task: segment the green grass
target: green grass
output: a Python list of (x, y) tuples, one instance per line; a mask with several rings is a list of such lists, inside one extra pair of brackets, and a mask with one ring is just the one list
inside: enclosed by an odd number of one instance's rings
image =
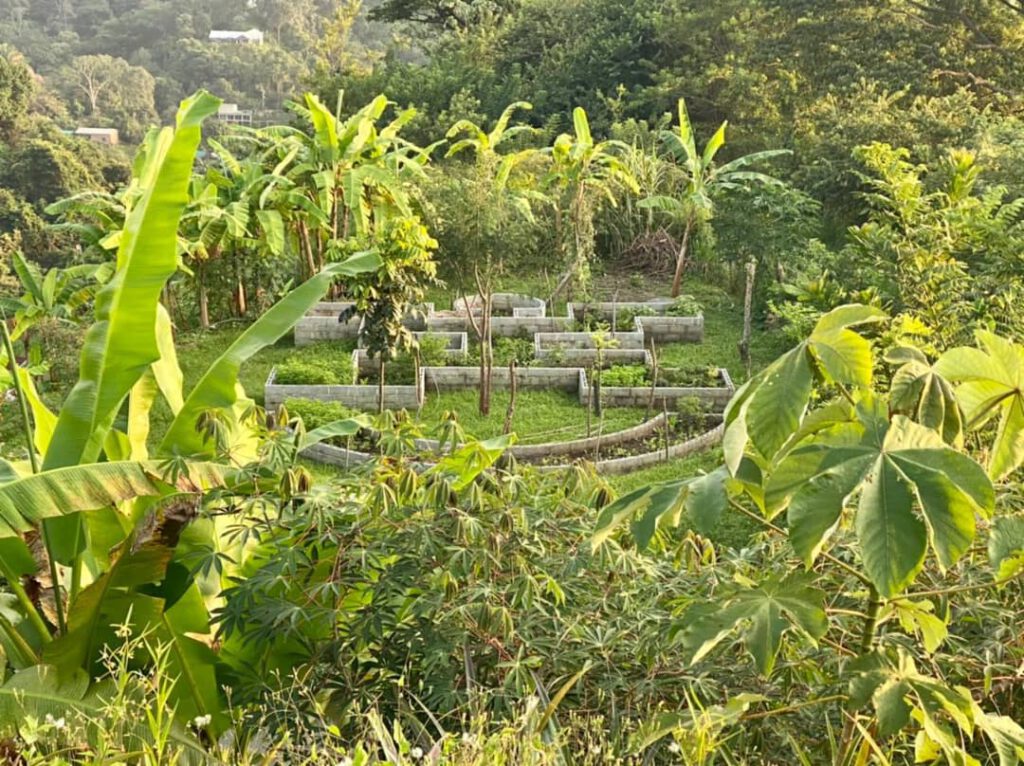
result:
[[(554, 441), (566, 441), (587, 436), (586, 411), (575, 394), (561, 391), (519, 391), (517, 398), (513, 427), (521, 443), (540, 443)], [(428, 394), (419, 418), (429, 426), (436, 424), (445, 412), (457, 412), (463, 429), (469, 435), (483, 439), (502, 434), (510, 392), (497, 390), (492, 393), (491, 414), (485, 417), (479, 414), (478, 403), (479, 395), (475, 389), (436, 394)], [(639, 424), (644, 419), (645, 411), (640, 408), (606, 408), (603, 420), (603, 434), (618, 431)], [(592, 420), (592, 434), (596, 435), (600, 426), (596, 415)]]

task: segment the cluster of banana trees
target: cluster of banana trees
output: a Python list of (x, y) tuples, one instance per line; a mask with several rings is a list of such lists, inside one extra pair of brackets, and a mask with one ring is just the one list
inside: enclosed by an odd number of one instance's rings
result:
[(292, 265), (275, 269), (297, 279), (309, 279), (346, 252), (343, 243), (352, 238), (370, 235), (393, 216), (411, 216), (410, 186), (422, 173), (431, 149), (422, 149), (399, 137), (400, 131), (416, 113), (408, 109), (389, 122), (381, 122), (389, 101), (382, 95), (344, 120), (309, 93), (305, 104), (292, 107), (306, 125), (305, 129), (281, 126), (241, 132), (231, 138), (238, 152), (211, 140), (212, 156), (203, 173), (194, 177), (182, 230), (184, 261), (194, 277), (201, 327), (210, 326), (209, 272), (219, 264), (233, 286), (233, 312), (240, 317), (246, 316), (253, 287), (250, 280), (260, 264), (281, 258)]
[[(84, 339), (78, 380), (58, 413), (50, 411), (37, 396), (30, 371), (18, 365), (6, 324), (1, 325), (5, 373), (21, 406), (28, 459), (19, 463), (0, 461), (0, 571), (7, 593), (0, 615), (0, 644), (9, 674), (0, 688), (0, 721), (99, 708), (102, 698), (103, 655), (106, 648), (145, 634), (170, 647), (169, 668), (178, 679), (169, 702), (183, 721), (201, 717), (215, 734), (226, 725), (208, 609), (220, 589), (219, 576), (228, 557), (220, 516), (247, 503), (258, 503), (266, 487), (279, 492), (282, 472), (293, 471), (295, 450), (324, 436), (355, 432), (356, 421), (330, 425), (318, 433), (270, 429), (237, 382), (241, 363), (278, 339), (327, 292), (335, 278), (378, 270), (380, 258), (365, 252), (326, 266), (266, 312), (229, 347), (189, 391), (183, 385), (168, 311), (160, 299), (179, 266), (179, 223), (190, 204), (189, 191), (202, 121), (218, 109), (218, 100), (203, 92), (183, 103), (175, 126), (153, 134), (141, 150), (122, 229), (116, 234), (116, 264), (95, 295), (95, 318)], [(161, 397), (174, 416), (162, 436), (151, 433), (150, 412)], [(197, 555), (212, 557), (219, 565), (208, 570), (191, 564)]]
[[(402, 129), (416, 116), (411, 108), (387, 120), (388, 100), (382, 94), (346, 117), (309, 93), (302, 104), (291, 105), (301, 125), (234, 130), (221, 142), (209, 140), (206, 155), (190, 179), (187, 203), (178, 234), (179, 276), (203, 329), (209, 327), (217, 314), (246, 318), (255, 300), (261, 310), (293, 282), (308, 279), (352, 249), (352, 242), (370, 240), (389, 219), (414, 216), (420, 211), (419, 185), (438, 142), (422, 148), (401, 137)], [(637, 149), (616, 141), (595, 140), (583, 108), (573, 111), (573, 133), (560, 135), (545, 149), (527, 147), (535, 130), (511, 123), (515, 110), (531, 108), (526, 103), (511, 104), (489, 131), (466, 120), (457, 121), (445, 137), (451, 141), (447, 157), (472, 152), (479, 175), (487, 177), (486, 192), (479, 201), (481, 221), (544, 211), (554, 230), (558, 263), (565, 269), (553, 295), (567, 288), (585, 289), (595, 250), (595, 214), (623, 197), (641, 193), (625, 158)], [(709, 227), (718, 194), (752, 185), (776, 183), (770, 176), (750, 170), (751, 165), (772, 159), (783, 152), (761, 152), (716, 165), (716, 157), (725, 142), (725, 124), (699, 153), (683, 100), (679, 100), (678, 129), (662, 133), (664, 152), (656, 160), (672, 171), (663, 174), (664, 186), (639, 203), (678, 235), (680, 242), (672, 291), (677, 295), (693, 237)], [(124, 223), (141, 194), (137, 180), (116, 195), (88, 193), (56, 203), (49, 212), (60, 217), (60, 226), (79, 235), (86, 262), (112, 258)], [(472, 274), (482, 293), (487, 293), (488, 276), (502, 259), (500, 233), (482, 222), (477, 233), (478, 269)]]

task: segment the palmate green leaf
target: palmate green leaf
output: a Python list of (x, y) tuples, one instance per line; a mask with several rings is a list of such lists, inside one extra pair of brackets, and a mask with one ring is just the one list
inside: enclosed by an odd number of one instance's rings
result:
[(930, 365), (925, 357), (915, 349), (897, 349), (887, 355), (887, 362), (904, 362), (894, 375), (890, 391), (890, 401), (893, 412), (903, 414), (926, 426), (939, 432), (947, 443), (960, 447), (963, 441), (964, 417), (952, 385)]
[(926, 651), (930, 654), (935, 652), (948, 635), (947, 622), (935, 613), (935, 604), (928, 599), (916, 600), (899, 599), (886, 603), (879, 614), (879, 622), (883, 621), (893, 615), (907, 634), (919, 634)]
[(816, 379), (846, 387), (869, 388), (872, 378), (872, 358), (870, 342), (848, 328), (885, 319), (885, 313), (873, 306), (848, 305), (839, 307), (821, 318), (808, 339), (778, 359), (740, 388), (726, 412), (726, 431), (723, 444), (727, 464), (734, 475), (748, 445), (753, 448), (762, 461), (770, 463), (799, 428), (804, 419)]
[(196, 424), (204, 413), (214, 410), (229, 414), (239, 398), (238, 375), (242, 364), (265, 347), (274, 343), (287, 333), (301, 317), (319, 301), (336, 278), (340, 276), (352, 276), (378, 269), (382, 263), (378, 255), (369, 252), (355, 254), (344, 262), (332, 264), (284, 297), (241, 334), (210, 367), (192, 390), (168, 430), (159, 448), (161, 455), (212, 455), (216, 447), (196, 431)]
[(1024, 572), (1024, 516), (1015, 515), (995, 518), (990, 534), (988, 546), (988, 554), (991, 565), (996, 572), (996, 579), (1002, 581)]
[(731, 482), (728, 471), (723, 467), (711, 473), (682, 481), (661, 483), (635, 490), (619, 498), (604, 508), (599, 516), (595, 532), (591, 539), (592, 550), (596, 550), (623, 524), (631, 521), (631, 532), (639, 549), (647, 548), (659, 525), (678, 526), (685, 516), (696, 531), (707, 534), (713, 530), (727, 506)]
[(160, 496), (175, 492), (198, 493), (213, 487), (226, 485), (233, 473), (231, 467), (209, 463), (191, 463), (176, 477), (165, 476), (156, 462), (115, 461), (60, 468), (22, 477), (0, 486), (0, 537), (10, 537), (29, 531), (41, 520), (52, 519), (105, 508), (143, 496)]
[(873, 409), (865, 404), (858, 412), (859, 424), (842, 424), (829, 431), (814, 434), (804, 443), (792, 448), (767, 479), (766, 506), (774, 510), (788, 508), (788, 530), (793, 547), (809, 567), (838, 524), (853, 495), (860, 493), (854, 523), (867, 575), (883, 595), (890, 597), (900, 592), (911, 582), (923, 564), (929, 545), (943, 568), (952, 567), (975, 538), (975, 515), (990, 516), (994, 506), (994, 490), (983, 469), (974, 461), (946, 445), (937, 433), (899, 415), (890, 422), (885, 418), (884, 405), (878, 402)]
[(1007, 716), (987, 714), (974, 703), (974, 717), (976, 724), (985, 734), (993, 744), (999, 757), (999, 766), (1019, 766), (1024, 760), (1024, 728)]
[(515, 440), (514, 433), (495, 437), (483, 441), (471, 442), (460, 447), (442, 458), (429, 472), (438, 474), (454, 476), (453, 489), (459, 491), (469, 486), (480, 474), (494, 465)]
[(976, 338), (981, 348), (956, 348), (945, 353), (934, 366), (935, 372), (946, 379), (958, 384), (956, 394), (970, 428), (980, 428), (993, 418), (999, 419), (996, 437), (991, 449), (988, 474), (995, 480), (1002, 479), (1024, 463), (1024, 347), (985, 331), (979, 331)]
[(809, 577), (799, 574), (792, 574), (782, 579), (773, 578), (754, 588), (744, 588), (724, 597), (720, 596), (713, 602), (701, 603), (691, 608), (682, 618), (678, 637), (687, 652), (689, 664), (698, 662), (733, 632), (739, 631), (746, 648), (753, 657), (761, 673), (767, 676), (772, 672), (785, 631), (798, 630), (814, 643), (827, 632), (828, 622), (823, 608), (824, 592), (812, 586)]
[(947, 723), (953, 723), (964, 735), (973, 736), (975, 704), (966, 690), (949, 686), (941, 681), (921, 673), (910, 655), (901, 650), (896, 665), (875, 657), (875, 667), (858, 674), (850, 682), (850, 704), (857, 710), (870, 704), (874, 707), (878, 722), (878, 734), (882, 737), (892, 736), (910, 724), (913, 714), (921, 719), (927, 732), (938, 743), (949, 742)]

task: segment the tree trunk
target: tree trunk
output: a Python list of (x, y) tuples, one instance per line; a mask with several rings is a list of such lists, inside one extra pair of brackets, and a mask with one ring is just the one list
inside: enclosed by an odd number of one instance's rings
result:
[(382, 352), (379, 357), (378, 370), (378, 413), (381, 414), (385, 411), (385, 362), (384, 355)]
[(509, 366), (510, 382), (510, 396), (503, 427), (503, 434), (508, 434), (512, 432), (516, 406), (517, 390), (517, 374), (516, 372), (517, 364), (514, 358), (510, 362)]
[(200, 323), (202, 329), (207, 331), (210, 327), (209, 304), (205, 276), (206, 269), (204, 261), (200, 261), (197, 270), (197, 280)]
[(238, 259), (237, 253), (233, 257), (234, 261), (236, 280), (236, 311), (239, 318), (244, 317), (247, 313), (247, 299), (245, 286), (241, 268)]
[(693, 227), (693, 220), (691, 216), (687, 221), (677, 259), (673, 281), (671, 295), (674, 298), (679, 296), (681, 289), (681, 282), (686, 263), (690, 238)]
[(490, 308), (490, 297), (484, 301), (484, 314), (481, 320), (483, 335), (481, 342), (481, 370), (479, 409), (481, 416), (488, 416), (490, 412), (491, 400), (493, 353), (491, 333)]
[(299, 228), (299, 235), (303, 253), (305, 257), (307, 274), (306, 279), (310, 278), (315, 275), (317, 271), (308, 230), (304, 223), (300, 223)]
[(752, 302), (754, 283), (756, 271), (756, 261), (752, 260), (747, 263), (746, 272), (746, 281), (744, 301), (744, 317), (742, 338), (739, 344), (739, 354), (746, 367), (747, 377), (750, 378), (751, 364), (750, 346), (752, 331)]

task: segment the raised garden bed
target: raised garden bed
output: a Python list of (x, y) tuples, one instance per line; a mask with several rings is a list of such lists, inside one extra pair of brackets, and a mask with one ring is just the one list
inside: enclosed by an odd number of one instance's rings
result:
[[(492, 317), (541, 317), (546, 316), (546, 302), (542, 299), (527, 295), (512, 293), (493, 293), (491, 299)], [(464, 314), (470, 312), (477, 314), (481, 312), (483, 304), (483, 298), (478, 295), (460, 297), (455, 300), (453, 308), (456, 312)]]
[[(618, 331), (636, 330), (644, 334), (645, 343), (703, 343), (704, 319), (696, 303), (685, 299), (669, 299), (665, 298), (639, 302), (614, 302), (570, 303), (568, 309), (574, 327), (585, 331), (599, 325)], [(681, 312), (694, 311), (690, 316)]]
[(352, 302), (320, 302), (296, 323), (294, 330), (295, 345), (303, 346), (323, 341), (356, 339), (359, 335), (363, 320), (358, 316), (353, 316), (345, 322), (339, 322), (339, 316), (353, 306)]
[[(466, 332), (452, 333), (436, 333), (417, 331), (412, 333), (416, 341), (422, 345), (444, 344), (436, 350), (447, 363), (458, 365), (465, 362), (468, 355), (468, 338)], [(363, 348), (358, 348), (355, 353), (355, 366), (361, 376), (377, 375), (377, 362), (375, 358), (370, 356), (368, 351)]]
[[(669, 431), (665, 429), (666, 415), (660, 414), (635, 426), (587, 438), (532, 444), (518, 444), (509, 449), (509, 454), (518, 460), (535, 464), (541, 471), (561, 470), (580, 460), (592, 461), (599, 472), (606, 474), (622, 474), (708, 449), (720, 441), (723, 429), (712, 422), (721, 418), (712, 417), (710, 426), (702, 416), (691, 414), (668, 414)], [(376, 451), (376, 437), (372, 432), (336, 443), (321, 443), (303, 452), (307, 458), (342, 467), (353, 467), (372, 459)], [(423, 439), (414, 441), (418, 466), (426, 467), (439, 453), (440, 445), (436, 440)], [(290, 401), (289, 408), (300, 412), (300, 405)], [(318, 421), (309, 425), (323, 424)]]
[(535, 359), (556, 366), (576, 366), (591, 367), (597, 363), (600, 357), (604, 366), (627, 364), (639, 364), (650, 365), (652, 361), (650, 355), (644, 348), (644, 336), (641, 331), (608, 334), (607, 341), (615, 345), (602, 349), (598, 349), (595, 334), (586, 332), (538, 333), (534, 336), (535, 349), (534, 354)]
[[(492, 316), (491, 329), (493, 337), (523, 337), (532, 338), (537, 332), (560, 332), (569, 330), (573, 322), (567, 317), (527, 316)], [(426, 328), (432, 332), (473, 332), (473, 326), (468, 314), (453, 312), (435, 312), (426, 319)]]
[[(523, 367), (516, 371), (516, 382), (519, 390), (560, 390), (576, 393), (579, 389), (582, 369), (570, 368)], [(479, 384), (479, 369), (475, 367), (424, 367), (424, 389), (428, 394), (477, 388)], [(508, 368), (495, 366), (492, 370), (492, 387), (496, 389), (510, 389), (511, 377)]]
[[(374, 411), (379, 409), (379, 386), (358, 384), (354, 381), (349, 384), (322, 385), (318, 384), (281, 384), (276, 381), (277, 368), (271, 371), (265, 385), (264, 392), (265, 407), (269, 410), (273, 410), (289, 399), (306, 399), (322, 402), (334, 402), (356, 410)], [(422, 373), (418, 382), (410, 385), (396, 385), (388, 384), (384, 386), (384, 404), (387, 409), (418, 409), (423, 400)]]
[[(361, 333), (362, 317), (354, 314), (348, 317), (346, 321), (339, 321), (342, 314), (351, 311), (354, 303), (343, 301), (325, 301), (317, 304), (298, 321), (294, 328), (294, 337), (296, 346), (304, 346), (319, 342), (357, 339)], [(428, 303), (417, 307), (407, 315), (403, 322), (408, 328), (417, 331), (426, 331), (426, 318), (434, 312), (434, 304)]]
[[(601, 402), (604, 407), (643, 407), (652, 406), (658, 409), (678, 410), (686, 408), (689, 403), (696, 401), (710, 410), (719, 412), (723, 411), (735, 392), (735, 388), (727, 370), (720, 367), (717, 371), (717, 385), (658, 385), (653, 388), (649, 385), (623, 386), (601, 385)], [(580, 402), (585, 405), (590, 402), (592, 392), (588, 379), (580, 387)]]

